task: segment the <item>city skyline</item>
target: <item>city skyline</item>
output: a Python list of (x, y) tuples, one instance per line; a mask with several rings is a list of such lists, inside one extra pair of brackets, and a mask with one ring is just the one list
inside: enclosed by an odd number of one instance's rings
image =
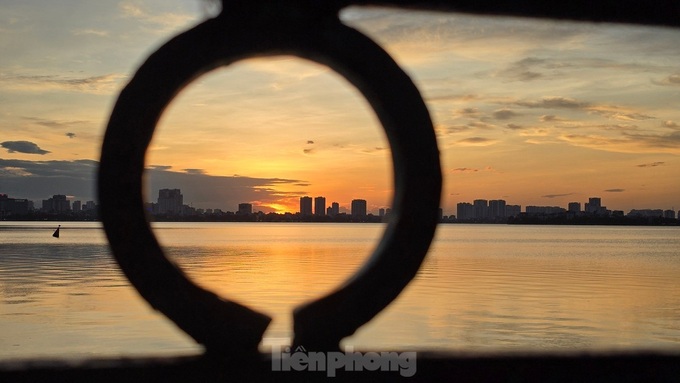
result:
[[(446, 211), (440, 207), (442, 217), (455, 217), (459, 220), (513, 217), (521, 213), (546, 215), (566, 213), (583, 213), (604, 216), (636, 215), (651, 216), (663, 216), (667, 218), (680, 218), (680, 210), (651, 207), (643, 207), (629, 210), (609, 209), (603, 205), (601, 197), (589, 197), (587, 202), (572, 201), (563, 206), (547, 205), (514, 205), (502, 199), (492, 200), (477, 198), (470, 202), (457, 202), (455, 211)], [(183, 215), (188, 209), (194, 212), (211, 212), (244, 214), (265, 213), (251, 202), (239, 202), (234, 210), (209, 207), (205, 208), (195, 208), (191, 202), (185, 204), (181, 189), (175, 188), (171, 189), (166, 188), (157, 190), (156, 202), (148, 198), (145, 203), (149, 206), (149, 211), (158, 214)], [(364, 216), (371, 215), (382, 217), (391, 211), (391, 207), (381, 207), (370, 211), (365, 199), (354, 199), (340, 209), (340, 203), (333, 201), (328, 207), (324, 196), (313, 197), (305, 196), (299, 198), (299, 208), (295, 213), (305, 216), (330, 217), (341, 214)], [(36, 201), (0, 193), (0, 202), (14, 200), (21, 203), (20, 212), (37, 210), (62, 212), (70, 211), (73, 203), (73, 211), (89, 211), (96, 210), (96, 201), (81, 201), (69, 196), (56, 194), (41, 200), (40, 208)], [(24, 200), (29, 202), (24, 204)]]
[[(413, 79), (422, 94), (434, 122), (443, 169), (442, 209), (455, 213), (457, 203), (483, 196), (514, 201), (518, 205), (558, 205), (599, 195), (618, 210), (680, 208), (680, 110), (676, 107), (680, 86), (680, 31), (660, 28), (486, 17), (358, 7), (342, 11), (341, 20), (379, 42)], [(195, 207), (231, 210), (245, 200), (267, 212), (297, 212), (300, 197), (331, 195), (338, 201), (366, 198), (369, 212), (390, 205), (393, 193), (390, 149), (379, 124), (365, 100), (338, 75), (322, 66), (288, 56), (246, 60), (199, 78), (175, 99), (161, 119), (147, 154), (146, 197), (170, 185), (182, 189)], [(144, 0), (39, 2), (31, 0), (0, 3), (0, 99), (0, 193), (37, 200), (61, 193), (83, 201), (96, 199), (95, 176), (104, 129), (117, 95), (149, 53), (176, 34), (211, 16), (201, 2)]]

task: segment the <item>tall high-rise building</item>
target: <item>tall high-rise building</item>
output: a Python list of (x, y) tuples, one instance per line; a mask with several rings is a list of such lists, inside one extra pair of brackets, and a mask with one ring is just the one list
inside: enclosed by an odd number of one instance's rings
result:
[(247, 215), (252, 214), (253, 210), (253, 208), (252, 204), (248, 203), (240, 203), (238, 206), (238, 210), (237, 214), (242, 215)]
[(333, 201), (330, 207), (328, 207), (327, 212), (328, 215), (333, 217), (339, 214), (339, 203)]
[(300, 214), (303, 216), (310, 216), (313, 214), (312, 207), (312, 198), (308, 196), (304, 196), (300, 198)]
[(319, 196), (314, 198), (314, 215), (319, 216), (325, 216), (326, 214), (326, 198), (324, 197)]
[(474, 208), (472, 204), (466, 202), (462, 202), (457, 204), (457, 219), (460, 220), (466, 220), (473, 219), (474, 217)]
[(42, 210), (49, 212), (65, 212), (71, 209), (70, 203), (67, 199), (66, 195), (53, 195), (53, 197), (46, 200), (42, 200)]
[(73, 201), (72, 206), (72, 211), (76, 212), (80, 212), (81, 210), (81, 203), (83, 203), (79, 200), (75, 201)]
[(591, 197), (588, 202), (585, 206), (585, 212), (593, 214), (598, 213), (601, 207), (601, 198), (597, 197)]
[(180, 189), (160, 189), (159, 192), (157, 202), (157, 212), (160, 214), (179, 214), (182, 212), (183, 200), (183, 196)]
[(488, 217), (489, 216), (488, 201), (483, 199), (479, 199), (473, 201), (475, 219), (483, 219)]
[(493, 200), (489, 201), (489, 217), (492, 218), (505, 218), (506, 216), (506, 201), (504, 200)]
[(363, 217), (367, 215), (367, 204), (366, 200), (360, 199), (356, 199), (351, 201), (351, 215), (357, 217)]

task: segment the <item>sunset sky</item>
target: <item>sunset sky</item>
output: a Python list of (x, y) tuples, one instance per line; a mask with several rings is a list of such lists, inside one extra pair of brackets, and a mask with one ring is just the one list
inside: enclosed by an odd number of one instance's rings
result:
[[(341, 19), (379, 42), (411, 76), (422, 93), (435, 123), (444, 176), (442, 203), (445, 215), (455, 214), (456, 203), (479, 199), (504, 199), (510, 204), (566, 207), (568, 202), (587, 202), (589, 197), (600, 197), (609, 210), (680, 208), (680, 30), (606, 24), (571, 23), (352, 7), (342, 12)], [(391, 204), (392, 172), (388, 146), (381, 127), (362, 96), (340, 76), (322, 66), (287, 56), (243, 61), (201, 77), (176, 98), (159, 123), (147, 158), (149, 199), (160, 188), (181, 188), (187, 205), (235, 211), (239, 202), (251, 202), (261, 211), (298, 212), (300, 195), (323, 196), (347, 209), (352, 198), (367, 199), (370, 212)], [(49, 1), (3, 0), (0, 4), (0, 193), (38, 201), (56, 194), (66, 194), (77, 200), (95, 200), (95, 174), (104, 130), (117, 95), (148, 55), (171, 37), (211, 16), (210, 3), (196, 0)]]

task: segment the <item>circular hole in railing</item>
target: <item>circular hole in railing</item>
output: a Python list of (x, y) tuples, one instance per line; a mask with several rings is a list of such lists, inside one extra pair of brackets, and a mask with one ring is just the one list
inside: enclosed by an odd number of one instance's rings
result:
[[(153, 229), (167, 256), (179, 265), (197, 284), (218, 294), (274, 317), (263, 341), (281, 342), (292, 336), (292, 312), (294, 307), (319, 297), (337, 288), (360, 267), (372, 252), (383, 233), (393, 196), (393, 173), (389, 147), (383, 129), (364, 97), (341, 76), (324, 66), (293, 57), (282, 56), (247, 60), (211, 72), (194, 81), (175, 98), (160, 120), (147, 154), (145, 199)], [(304, 195), (311, 198), (312, 216), (301, 213), (301, 199)], [(352, 210), (352, 200), (366, 200), (366, 215)], [(316, 197), (325, 197), (323, 217), (315, 214)]]

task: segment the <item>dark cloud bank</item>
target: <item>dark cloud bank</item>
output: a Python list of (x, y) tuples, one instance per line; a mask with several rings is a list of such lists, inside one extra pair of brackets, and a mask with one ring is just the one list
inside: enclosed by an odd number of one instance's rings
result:
[[(255, 178), (239, 176), (212, 176), (204, 174), (201, 169), (186, 169), (180, 172), (171, 171), (169, 166), (154, 166), (146, 169), (147, 185), (147, 200), (155, 202), (160, 188), (181, 188), (185, 203), (198, 208), (218, 208), (233, 211), (237, 209), (238, 203), (256, 201), (263, 203), (276, 201), (288, 196), (295, 197), (298, 193), (286, 194), (272, 190), (276, 185), (306, 185), (305, 181), (275, 178)], [(25, 198), (37, 201), (47, 198), (55, 194), (65, 194), (80, 200), (96, 200), (96, 174), (99, 162), (92, 160), (57, 161), (33, 161), (0, 159), (0, 192), (14, 198)]]

